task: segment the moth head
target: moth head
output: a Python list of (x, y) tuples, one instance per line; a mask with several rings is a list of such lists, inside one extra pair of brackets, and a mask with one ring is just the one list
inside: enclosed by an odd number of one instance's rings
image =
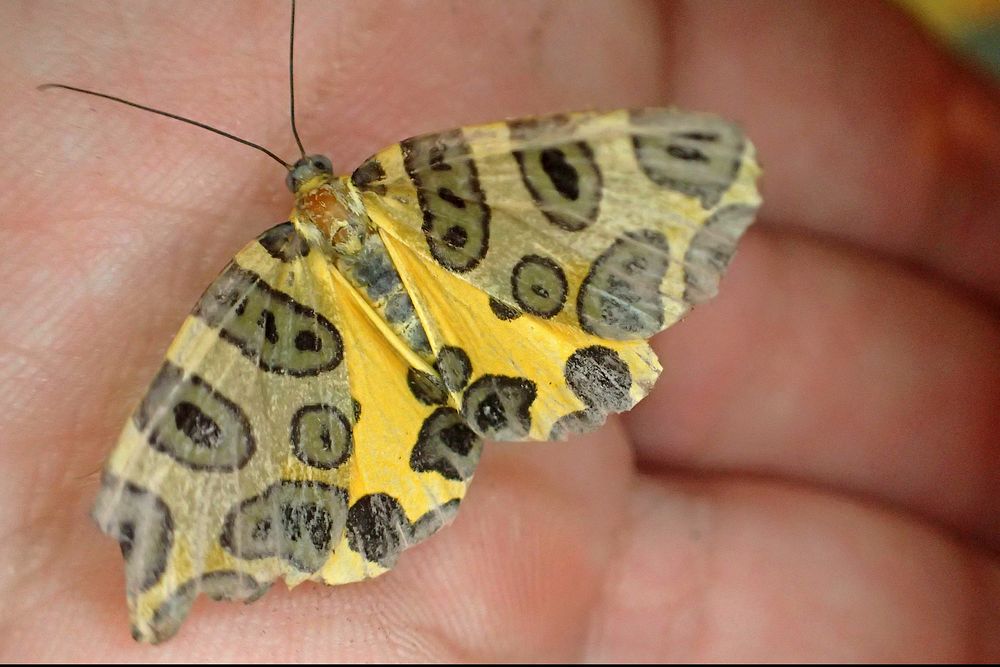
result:
[(296, 162), (289, 171), (286, 180), (286, 185), (291, 192), (296, 194), (304, 188), (317, 185), (331, 179), (333, 175), (332, 162), (327, 156), (317, 154), (304, 157)]

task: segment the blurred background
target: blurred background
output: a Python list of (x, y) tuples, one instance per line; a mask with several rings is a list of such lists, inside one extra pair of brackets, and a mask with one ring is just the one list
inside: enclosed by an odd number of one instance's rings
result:
[(1000, 0), (895, 0), (912, 13), (934, 34), (956, 52), (989, 72), (1000, 82)]

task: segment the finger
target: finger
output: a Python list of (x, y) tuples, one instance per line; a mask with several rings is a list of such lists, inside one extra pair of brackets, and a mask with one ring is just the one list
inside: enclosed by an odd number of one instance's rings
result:
[(875, 497), (936, 518), (995, 545), (1000, 544), (1000, 503), (994, 490), (1000, 482), (1000, 451), (996, 437), (1000, 424), (1000, 324), (976, 302), (914, 272), (799, 235), (751, 232), (726, 279), (719, 299), (655, 340), (665, 370), (652, 395), (625, 418), (644, 465), (777, 474)]
[(633, 497), (615, 568), (609, 575), (592, 624), (585, 658), (589, 661), (791, 662), (821, 660), (854, 662), (939, 661), (992, 661), (1000, 654), (1000, 616), (994, 603), (1000, 593), (1000, 565), (995, 558), (966, 548), (913, 521), (867, 505), (799, 488), (708, 477), (695, 481), (676, 476), (647, 477)]
[(821, 232), (912, 260), (996, 298), (1000, 293), (1000, 264), (994, 258), (1000, 238), (1000, 92), (984, 78), (968, 71), (931, 42), (908, 17), (889, 3), (812, 1), (791, 3), (750, 2), (728, 3), (681, 2), (665, 5), (661, 21), (668, 45), (666, 56), (670, 94), (684, 107), (713, 109), (741, 120), (757, 145), (764, 170), (764, 216), (767, 222)]

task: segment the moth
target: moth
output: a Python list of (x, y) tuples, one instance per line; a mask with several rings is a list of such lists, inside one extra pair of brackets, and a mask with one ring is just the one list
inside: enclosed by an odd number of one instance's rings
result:
[(714, 116), (657, 108), (572, 113), (478, 125), (410, 138), (377, 153), (348, 175), (334, 175), (328, 157), (305, 154), (288, 168), (287, 185), (295, 200), (289, 217), (241, 249), (192, 309), (107, 462), (93, 515), (102, 530), (119, 541), (125, 561), (126, 594), (135, 639), (156, 643), (176, 633), (199, 592), (217, 599), (253, 601), (280, 577), (291, 587), (309, 579), (337, 585), (378, 576), (393, 566), (402, 551), (451, 522), (473, 476), (485, 440), (549, 440), (598, 428), (610, 414), (629, 410), (650, 391), (662, 368), (646, 340), (713, 295), (740, 239), (760, 204), (754, 148), (736, 125)]

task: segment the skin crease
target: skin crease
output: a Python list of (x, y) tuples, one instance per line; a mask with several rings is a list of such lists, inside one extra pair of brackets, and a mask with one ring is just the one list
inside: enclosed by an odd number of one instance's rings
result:
[(716, 299), (653, 341), (666, 369), (653, 394), (628, 416), (569, 443), (489, 445), (456, 523), (403, 556), (396, 570), (375, 581), (335, 588), (306, 584), (290, 593), (279, 585), (252, 606), (200, 601), (177, 637), (156, 649), (134, 643), (128, 633), (119, 548), (85, 518), (98, 488), (98, 470), (188, 310), (227, 260), (252, 237), (284, 218), (290, 206), (282, 170), (264, 156), (194, 128), (71, 93), (34, 91), (47, 80), (93, 87), (218, 125), (293, 158), (286, 108), (287, 8), (275, 3), (0, 3), (0, 36), (8, 65), (0, 71), (3, 290), (0, 294), (0, 470), (0, 659), (40, 661), (353, 660), (1000, 660), (1000, 262), (1000, 98), (995, 87), (948, 58), (896, 9), (867, 2), (518, 3), (322, 3), (305, 0), (299, 6), (297, 97), (301, 133), (309, 151), (328, 153), (342, 173), (382, 146), (420, 132), (533, 113), (660, 104), (713, 111), (740, 122), (757, 145), (765, 171), (761, 220), (748, 234)]

